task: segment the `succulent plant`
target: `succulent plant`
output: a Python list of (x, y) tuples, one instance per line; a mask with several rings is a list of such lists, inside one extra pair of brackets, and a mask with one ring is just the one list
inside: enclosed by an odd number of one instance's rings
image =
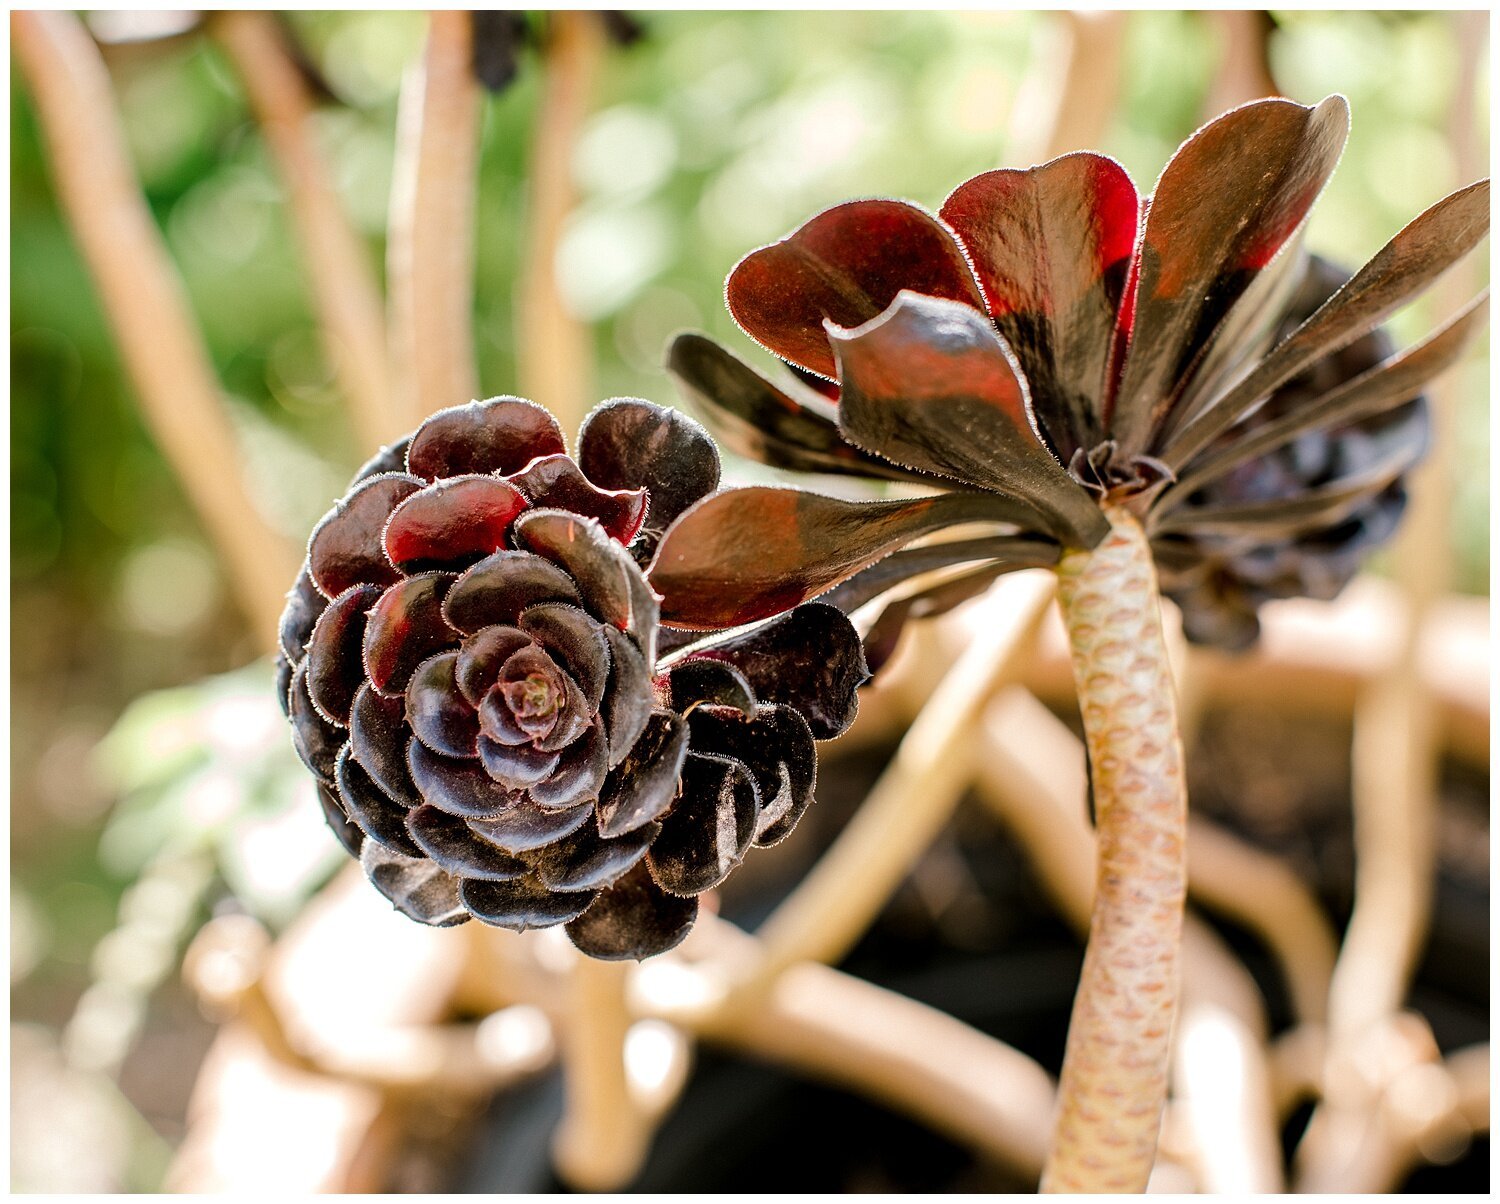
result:
[[(1488, 182), (1459, 190), (1423, 213), (1348, 280), (1301, 251), (1305, 219), (1337, 163), (1348, 129), (1347, 104), (1336, 95), (1311, 108), (1278, 98), (1250, 103), (1205, 125), (1177, 150), (1144, 204), (1125, 170), (1104, 155), (1077, 152), (1027, 170), (992, 170), (958, 186), (935, 215), (902, 200), (841, 203), (742, 260), (729, 275), (725, 298), (738, 325), (794, 370), (782, 388), (698, 334), (676, 339), (669, 366), (726, 444), (780, 468), (900, 482), (904, 496), (868, 502), (773, 486), (723, 491), (690, 507), (667, 533), (651, 569), (667, 623), (749, 623), (819, 596), (848, 611), (887, 598), (867, 637), (872, 662), (887, 655), (904, 618), (953, 606), (1013, 568), (1054, 564), (1090, 761), (1099, 850), (1093, 917), (1069, 1033), (1043, 1190), (1142, 1191), (1154, 1161), (1175, 1011), (1185, 885), (1186, 787), (1175, 699), (1157, 602), (1162, 586), (1181, 604), (1189, 637), (1238, 648), (1255, 640), (1261, 601), (1302, 593), (1331, 597), (1396, 525), (1405, 475), (1426, 448), (1425, 382), (1453, 362), (1487, 316), (1482, 296), (1418, 346), (1395, 354), (1377, 326), (1476, 245), (1488, 230)], [(953, 569), (932, 587), (892, 588), (931, 569)], [(960, 539), (946, 529), (977, 522), (988, 529)]]
[[(1254, 640), (1260, 602), (1301, 592), (1329, 598), (1395, 525), (1404, 475), (1426, 448), (1421, 384), (1453, 362), (1488, 312), (1481, 297), (1422, 344), (1395, 355), (1377, 325), (1476, 245), (1488, 229), (1488, 181), (1457, 191), (1414, 220), (1350, 280), (1299, 250), (1304, 220), (1340, 156), (1349, 117), (1340, 96), (1310, 108), (1280, 99), (1252, 103), (1212, 121), (1180, 147), (1144, 204), (1124, 169), (1106, 156), (1080, 151), (1031, 169), (989, 171), (958, 186), (935, 215), (903, 200), (859, 200), (835, 206), (735, 266), (725, 290), (732, 316), (752, 337), (791, 365), (796, 377), (778, 386), (699, 334), (678, 337), (669, 365), (712, 430), (730, 448), (790, 471), (862, 476), (926, 487), (929, 496), (870, 504), (762, 487), (723, 493), (689, 512), (655, 570), (667, 620), (689, 600), (704, 553), (699, 524), (746, 549), (723, 605), (740, 621), (822, 594), (875, 564), (829, 600), (856, 605), (939, 563), (970, 565), (971, 594), (1002, 571), (1055, 561), (1064, 548), (1094, 548), (1109, 530), (1100, 503), (1128, 508), (1145, 526), (1168, 593), (1183, 603), (1192, 639), (1240, 648)], [(1000, 534), (877, 564), (895, 549), (942, 528), (975, 519), (1004, 525)]]
[(601, 404), (585, 419), (574, 460), (552, 416), (531, 402), (507, 397), (446, 409), (370, 461), (315, 530), (282, 621), (279, 682), (298, 754), (315, 776), (328, 823), (379, 890), (410, 918), (437, 926), (477, 919), (514, 930), (563, 924), (576, 946), (598, 958), (643, 957), (682, 940), (697, 914), (698, 895), (722, 881), (753, 845), (770, 845), (788, 834), (813, 797), (816, 740), (838, 735), (852, 719), (865, 669), (858, 636), (840, 610), (820, 604), (801, 607), (753, 629), (682, 647), (658, 659), (658, 602), (643, 571), (665, 526), (719, 483), (718, 452), (699, 425), (676, 412), (628, 398)]

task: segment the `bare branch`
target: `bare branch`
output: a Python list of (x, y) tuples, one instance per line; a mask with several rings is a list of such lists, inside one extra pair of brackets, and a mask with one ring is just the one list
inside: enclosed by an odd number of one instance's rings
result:
[(119, 113), (99, 51), (76, 17), (61, 11), (12, 12), (13, 45), (48, 141), (59, 202), (72, 227), (95, 282), (148, 425), (223, 558), (238, 601), (264, 647), (273, 648), (286, 586), (297, 572), (298, 552), (271, 528), (253, 500), (214, 368), (163, 240), (147, 206), (128, 155)]

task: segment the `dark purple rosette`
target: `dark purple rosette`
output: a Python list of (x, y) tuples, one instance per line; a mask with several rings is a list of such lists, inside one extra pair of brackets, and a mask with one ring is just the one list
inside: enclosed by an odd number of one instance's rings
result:
[[(798, 608), (744, 633), (713, 630), (658, 662), (659, 604), (644, 570), (666, 526), (719, 483), (718, 455), (704, 430), (681, 414), (630, 398), (603, 403), (585, 421), (574, 458), (550, 414), (528, 401), (506, 397), (447, 409), (369, 462), (311, 536), (306, 564), (290, 594), (281, 629), (280, 688), (298, 754), (315, 776), (328, 824), (398, 910), (423, 923), (448, 926), (472, 918), (516, 930), (563, 924), (577, 947), (599, 958), (643, 957), (675, 946), (694, 923), (698, 895), (721, 882), (753, 846), (786, 836), (812, 799), (816, 740), (838, 735), (853, 717), (856, 690), (867, 676), (857, 636), (841, 612), (821, 605)], [(816, 669), (807, 662), (813, 640), (820, 646)]]

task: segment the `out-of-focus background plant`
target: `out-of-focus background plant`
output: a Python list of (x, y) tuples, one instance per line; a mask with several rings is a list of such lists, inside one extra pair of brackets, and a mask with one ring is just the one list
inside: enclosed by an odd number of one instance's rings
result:
[[(16, 72), (11, 99), (12, 928), (13, 1186), (24, 1191), (155, 1189), (183, 1132), (187, 1093), (212, 1033), (175, 974), (184, 945), (208, 915), (244, 910), (278, 931), (340, 861), (272, 701), (271, 676), (213, 547), (144, 423), (80, 253), (58, 209), (35, 115)], [(740, 344), (721, 302), (722, 277), (740, 255), (848, 195), (897, 194), (936, 207), (947, 184), (999, 164), (1025, 164), (1048, 156), (1066, 15), (1014, 13), (669, 13), (642, 16), (643, 36), (607, 54), (566, 170), (576, 197), (550, 266), (564, 308), (586, 325), (595, 352), (586, 394), (676, 400), (659, 364), (668, 335), (689, 326)], [(249, 486), (274, 530), (299, 543), (371, 447), (353, 429), (317, 327), (282, 181), (221, 44), (212, 37), (145, 27), (120, 13), (97, 16), (137, 171), (199, 318), (245, 451)], [(1324, 255), (1360, 264), (1407, 220), (1461, 181), (1451, 139), (1461, 36), (1451, 13), (1278, 12), (1267, 44), (1276, 85), (1299, 101), (1343, 91), (1355, 114), (1347, 154), (1314, 216), (1307, 243)], [(422, 14), (338, 12), (287, 17), (324, 96), (315, 130), (343, 204), (377, 264), (383, 262), (399, 86), (425, 35)], [(513, 84), (483, 103), (475, 245), (475, 345), (483, 394), (517, 391), (532, 148), (546, 81), (528, 50)], [(1173, 147), (1219, 105), (1224, 25), (1201, 14), (1137, 12), (1123, 22), (1117, 98), (1092, 139), (1147, 185)], [(1456, 373), (1452, 534), (1457, 589), (1483, 594), (1488, 577), (1488, 359), (1481, 350)], [(1487, 142), (1486, 72), (1471, 116)], [(1415, 306), (1403, 335), (1430, 329), (1432, 313)]]

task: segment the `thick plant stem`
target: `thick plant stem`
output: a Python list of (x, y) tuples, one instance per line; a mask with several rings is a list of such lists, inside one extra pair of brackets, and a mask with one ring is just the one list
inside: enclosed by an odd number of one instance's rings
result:
[(1178, 993), (1179, 957), (1185, 890), (1186, 793), (1173, 685), (1161, 625), (1157, 583), (1146, 537), (1132, 515), (1106, 506), (1113, 531), (1095, 550), (1065, 554), (1059, 566), (1059, 598), (1071, 645), (1074, 674), (1090, 757), (1098, 839), (1097, 886), (1087, 949), (1068, 1034), (1053, 1145), (1041, 1183), (1044, 1191), (1143, 1191), (1152, 1169), (1167, 1086), (1168, 1055)]

